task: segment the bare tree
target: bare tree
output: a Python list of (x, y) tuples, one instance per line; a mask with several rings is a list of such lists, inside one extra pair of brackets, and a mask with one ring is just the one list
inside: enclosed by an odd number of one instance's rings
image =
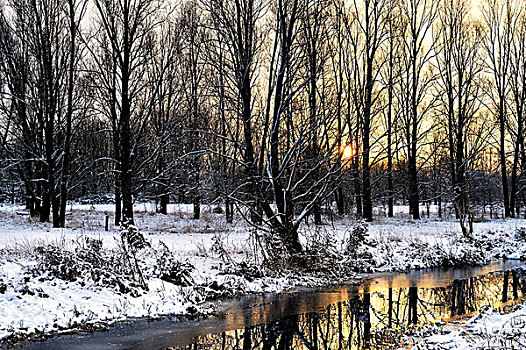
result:
[[(330, 57), (333, 73), (335, 100), (336, 107), (335, 112), (337, 120), (337, 128), (338, 142), (337, 148), (339, 151), (336, 161), (340, 166), (343, 160), (345, 147), (352, 147), (349, 145), (344, 145), (344, 140), (342, 136), (344, 131), (345, 124), (344, 111), (344, 61), (345, 41), (345, 3), (342, 1), (334, 1), (334, 13), (331, 17), (333, 24), (333, 40), (329, 41), (329, 44), (334, 43), (332, 50), (333, 54)], [(335, 198), (338, 214), (343, 215), (347, 212), (347, 208), (342, 181), (340, 179), (335, 192)]]
[(335, 181), (342, 169), (334, 159), (340, 151), (336, 148), (339, 143), (338, 138), (327, 138), (319, 139), (319, 152), (315, 161), (307, 161), (312, 144), (311, 130), (326, 128), (334, 131), (336, 120), (333, 114), (317, 113), (315, 121), (301, 113), (301, 108), (295, 113), (296, 108), (302, 106), (298, 99), (299, 93), (311, 80), (299, 79), (297, 71), (301, 53), (296, 45), (301, 22), (307, 15), (308, 2), (298, 0), (284, 1), (279, 0), (273, 11), (276, 17), (275, 30), (279, 58), (276, 62), (277, 67), (272, 70), (276, 73), (272, 103), (272, 111), (269, 125), (270, 129), (269, 136), (270, 147), (266, 157), (268, 180), (260, 183), (269, 185), (260, 192), (270, 191), (275, 207), (271, 205), (268, 197), (262, 197), (262, 205), (265, 216), (264, 222), (271, 231), (279, 236), (290, 254), (302, 251), (298, 233), (299, 226), (307, 216), (312, 213), (316, 205), (333, 193)]
[(510, 80), (509, 82), (513, 35), (513, 11), (512, 6), (513, 2), (508, 0), (500, 0), (496, 1), (487, 1), (482, 12), (485, 28), (485, 37), (484, 48), (486, 55), (486, 70), (490, 78), (487, 90), (486, 95), (491, 104), (488, 108), (497, 119), (499, 127), (499, 139), (498, 144), (503, 196), (505, 215), (507, 217), (511, 216), (507, 166), (506, 145), (506, 127), (509, 111), (507, 99), (510, 89)]
[(390, 5), (389, 1), (369, 0), (360, 1), (354, 0), (351, 6), (351, 15), (356, 18), (351, 21), (353, 29), (349, 29), (349, 35), (354, 36), (351, 40), (355, 61), (354, 65), (357, 72), (354, 86), (356, 90), (353, 94), (355, 100), (356, 112), (361, 115), (362, 141), (362, 169), (363, 217), (368, 221), (372, 221), (371, 174), (371, 135), (373, 120), (379, 111), (378, 104), (380, 96), (377, 89), (381, 70), (386, 58), (382, 54), (381, 49), (389, 33), (388, 29)]
[[(307, 156), (308, 168), (315, 168), (319, 153), (319, 140), (321, 132), (317, 127), (318, 113), (325, 113), (319, 110), (318, 94), (319, 94), (318, 86), (327, 58), (327, 52), (324, 50), (325, 42), (329, 40), (326, 28), (324, 24), (327, 20), (326, 2), (322, 1), (317, 1), (306, 5), (305, 14), (301, 19), (299, 38), (299, 44), (302, 49), (305, 62), (305, 76), (307, 90), (308, 110), (309, 119), (311, 126), (309, 130), (310, 136), (310, 144)], [(321, 216), (321, 204), (317, 201), (313, 207), (314, 221), (318, 226), (322, 223)], [(312, 177), (312, 182), (316, 182), (319, 177), (319, 171), (315, 170)]]
[(204, 134), (199, 134), (206, 124), (207, 112), (203, 105), (205, 103), (206, 75), (208, 71), (204, 61), (205, 57), (204, 53), (207, 49), (208, 33), (205, 26), (202, 25), (203, 18), (203, 14), (198, 5), (197, 1), (191, 1), (184, 4), (181, 13), (183, 24), (182, 24), (185, 29), (182, 61), (183, 65), (182, 80), (184, 97), (186, 109), (186, 118), (185, 116), (187, 138), (186, 139), (186, 164), (190, 179), (189, 188), (190, 195), (193, 205), (193, 219), (199, 219), (201, 210), (201, 180), (202, 162), (201, 155), (203, 149), (200, 144)]
[(446, 0), (441, 5), (436, 34), (434, 39), (437, 44), (436, 49), (438, 53), (436, 59), (439, 78), (436, 85), (440, 103), (439, 109), (445, 117), (445, 125), (449, 154), (449, 163), (454, 205), (457, 218), (463, 218), (470, 214), (466, 185), (466, 170), (469, 159), (475, 156), (478, 149), (471, 149), (470, 153), (466, 154), (467, 150), (466, 139), (480, 107), (481, 87), (480, 75), (483, 69), (482, 62), (479, 52), (481, 45), (481, 37), (480, 28), (469, 16), (469, 6), (467, 1), (461, 0)]
[[(4, 38), (4, 74), (10, 77), (10, 88), (16, 98), (16, 112), (25, 145), (33, 144), (25, 149), (22, 162), (25, 164), (20, 174), (32, 199), (29, 208), (32, 214), (35, 210), (33, 203), (37, 202), (41, 221), (48, 221), (52, 211), (53, 227), (65, 227), (65, 205), (68, 195), (68, 179), (70, 175), (70, 161), (73, 113), (73, 94), (75, 90), (77, 75), (76, 71), (78, 48), (75, 44), (75, 39), (78, 34), (77, 26), (83, 15), (85, 2), (70, 1), (65, 4), (54, 0), (30, 1), (14, 0), (8, 4), (12, 14), (9, 20), (4, 16), (5, 29), (13, 25), (12, 36)], [(22, 50), (7, 52), (9, 41), (18, 40), (22, 46)], [(36, 191), (31, 184), (36, 176), (38, 183)], [(23, 59), (18, 64), (12, 59)], [(26, 64), (25, 68), (20, 69), (20, 63)], [(34, 127), (36, 132), (30, 132)], [(31, 135), (33, 140), (27, 139)], [(34, 170), (31, 164), (35, 163)]]
[[(216, 0), (211, 0), (206, 3), (219, 40), (225, 47), (221, 60), (222, 66), (219, 68), (223, 83), (231, 85), (235, 97), (234, 104), (232, 108), (238, 112), (243, 131), (242, 160), (241, 164), (244, 169), (246, 185), (245, 193), (249, 198), (250, 216), (252, 221), (261, 222), (261, 213), (258, 208), (259, 200), (258, 188), (260, 171), (258, 169), (257, 156), (254, 144), (254, 129), (255, 125), (253, 113), (253, 96), (255, 73), (257, 66), (257, 57), (262, 45), (262, 37), (258, 24), (267, 9), (263, 1), (255, 0), (236, 0), (231, 2)], [(260, 144), (266, 144), (266, 132)], [(223, 89), (222, 98), (226, 97)]]
[[(181, 114), (178, 110), (178, 103), (182, 99), (181, 70), (182, 37), (181, 33), (183, 29), (180, 22), (175, 21), (164, 21), (157, 31), (157, 41), (154, 49), (155, 61), (148, 72), (151, 76), (150, 81), (154, 82), (153, 86), (157, 89), (152, 114), (150, 135), (148, 140), (149, 146), (155, 145), (158, 154), (151, 170), (152, 176), (149, 180), (157, 187), (156, 198), (159, 202), (159, 213), (168, 214), (168, 204), (173, 190), (171, 180), (180, 155), (181, 148), (177, 141), (179, 128), (183, 121)], [(147, 161), (151, 162), (151, 158), (146, 157)]]
[(419, 204), (419, 193), (418, 178), (419, 168), (422, 164), (419, 160), (419, 143), (430, 127), (423, 127), (424, 118), (433, 107), (433, 101), (429, 99), (429, 91), (436, 78), (431, 69), (430, 63), (434, 55), (434, 43), (427, 40), (437, 15), (438, 2), (434, 0), (405, 0), (400, 3), (402, 23), (404, 27), (403, 42), (404, 46), (402, 60), (403, 75), (400, 81), (400, 88), (399, 95), (402, 113), (401, 120), (406, 146), (407, 167), (409, 178), (409, 199), (410, 209), (413, 219), (420, 219)]
[(36, 136), (37, 132), (35, 116), (30, 110), (29, 101), (31, 85), (30, 79), (31, 73), (28, 43), (25, 38), (27, 34), (25, 28), (26, 23), (23, 11), (16, 11), (11, 22), (7, 17), (5, 5), (0, 16), (0, 49), (2, 81), (4, 89), (3, 94), (8, 97), (9, 103), (4, 103), (6, 119), (2, 120), (2, 147), (4, 155), (9, 158), (11, 164), (5, 165), (10, 168), (14, 167), (25, 188), (26, 206), (32, 216), (39, 212), (41, 207), (40, 202), (41, 198), (34, 180), (36, 175), (37, 167), (41, 163), (35, 161), (38, 145)]
[(515, 9), (515, 15), (512, 23), (509, 24), (513, 26), (513, 37), (511, 49), (510, 69), (511, 113), (514, 119), (508, 123), (513, 144), (513, 156), (511, 174), (510, 213), (512, 217), (519, 216), (519, 208), (517, 200), (521, 191), (520, 181), (524, 171), (524, 161), (526, 160), (524, 140), (526, 117), (526, 45), (526, 8), (522, 2), (518, 2)]
[(394, 154), (396, 146), (397, 121), (398, 109), (395, 103), (396, 100), (394, 95), (396, 86), (400, 78), (401, 71), (400, 64), (401, 47), (402, 45), (401, 34), (400, 8), (391, 1), (388, 16), (388, 38), (384, 50), (386, 57), (386, 63), (384, 67), (383, 78), (384, 89), (387, 90), (387, 96), (385, 118), (386, 148), (387, 170), (388, 217), (394, 217), (394, 199), (395, 195), (393, 177), (394, 168), (393, 163)]
[[(94, 0), (102, 37), (100, 45), (106, 45), (107, 52), (100, 58), (106, 61), (98, 60), (98, 65), (103, 73), (107, 72), (106, 67), (110, 66), (108, 84), (111, 97), (111, 118), (115, 150), (115, 161), (118, 165), (118, 179), (116, 183), (117, 195), (116, 221), (127, 220), (133, 223), (133, 177), (132, 170), (134, 159), (134, 137), (131, 124), (134, 116), (138, 112), (134, 108), (137, 96), (142, 86), (140, 69), (149, 63), (152, 58), (146, 49), (155, 29), (161, 21), (157, 15), (162, 3), (156, 0), (112, 0), (108, 1)], [(122, 216), (118, 217), (121, 198), (122, 194)]]
[(76, 88), (76, 78), (78, 77), (79, 53), (80, 52), (77, 38), (79, 34), (80, 23), (85, 13), (87, 1), (82, 0), (67, 0), (67, 5), (65, 10), (68, 21), (68, 32), (69, 47), (68, 54), (66, 90), (67, 98), (65, 116), (65, 129), (63, 139), (63, 148), (61, 176), (59, 181), (60, 195), (60, 199), (58, 217), (54, 224), (56, 223), (58, 227), (65, 227), (66, 208), (68, 193), (68, 188), (70, 185), (72, 148), (71, 150), (72, 136), (72, 129), (75, 105), (74, 96)]

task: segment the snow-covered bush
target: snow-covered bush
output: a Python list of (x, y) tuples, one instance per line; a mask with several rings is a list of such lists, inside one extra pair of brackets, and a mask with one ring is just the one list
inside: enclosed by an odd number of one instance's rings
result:
[(225, 248), (223, 238), (223, 236), (217, 233), (211, 238), (213, 243), (210, 250), (214, 253), (218, 254), (220, 259), (223, 263), (228, 265), (232, 263), (232, 259), (230, 255)]
[(484, 253), (479, 246), (465, 242), (461, 240), (452, 241), (446, 246), (439, 244), (426, 244), (423, 246), (418, 248), (418, 250), (422, 255), (422, 260), (424, 264), (430, 267), (443, 267), (470, 266), (479, 265), (485, 263), (487, 260)]
[(139, 253), (146, 248), (151, 248), (151, 244), (145, 239), (144, 235), (140, 232), (136, 226), (124, 221), (121, 226), (121, 242), (120, 247), (122, 251), (123, 261), (126, 267), (131, 274), (134, 281), (138, 283), (142, 288), (147, 290), (148, 288), (145, 278), (144, 278), (142, 269), (139, 263)]
[(261, 266), (254, 263), (254, 260), (245, 259), (235, 264), (234, 262), (223, 267), (221, 274), (228, 275), (232, 275), (242, 277), (247, 281), (250, 282), (254, 281), (255, 279), (264, 277), (265, 275)]
[(51, 279), (56, 278), (71, 282), (77, 281), (83, 284), (91, 282), (100, 286), (111, 287), (115, 287), (119, 292), (124, 293), (132, 292), (137, 285), (132, 278), (120, 259), (118, 254), (113, 251), (108, 251), (103, 249), (101, 240), (93, 239), (85, 237), (74, 242), (73, 248), (67, 247), (65, 243), (57, 244), (48, 244), (39, 246), (35, 248), (34, 252), (36, 264), (28, 269), (29, 276), (34, 277)]
[[(365, 247), (371, 256), (370, 263), (373, 269), (378, 271), (391, 270), (405, 271), (410, 269), (417, 268), (471, 266), (483, 264), (490, 260), (491, 256), (482, 241), (473, 241), (471, 242), (460, 236), (451, 240), (426, 241), (417, 238), (399, 242), (393, 242), (389, 240), (379, 239), (374, 239)], [(361, 253), (362, 256), (366, 253)]]
[(526, 227), (520, 227), (515, 230), (515, 238), (518, 240), (522, 241), (526, 241)]
[(271, 233), (265, 232), (261, 234), (254, 233), (255, 244), (260, 247), (261, 259), (262, 260), (261, 265), (267, 270), (274, 272), (279, 272), (288, 267), (291, 261), (291, 257), (285, 247), (283, 242), (276, 233)]
[(350, 233), (346, 239), (345, 246), (346, 253), (355, 255), (359, 247), (366, 242), (366, 240), (368, 233), (368, 227), (366, 223), (362, 221), (358, 221), (353, 225)]
[(320, 272), (333, 271), (336, 266), (339, 267), (342, 260), (342, 255), (333, 232), (326, 230), (322, 227), (316, 226), (314, 230), (306, 233), (307, 239), (304, 250), (298, 260), (302, 269), (308, 272)]
[(82, 276), (86, 268), (84, 262), (80, 261), (72, 254), (63, 250), (59, 247), (54, 245), (48, 245), (44, 246), (36, 247), (35, 251), (37, 255), (37, 265), (33, 270), (34, 274), (47, 273), (50, 277), (54, 277), (68, 281), (75, 281)]
[(156, 250), (156, 264), (154, 270), (154, 275), (165, 281), (169, 282), (173, 284), (185, 287), (195, 285), (191, 273), (194, 269), (194, 266), (188, 262), (181, 262), (175, 258), (173, 254), (166, 245), (161, 240), (159, 243), (160, 248)]
[(462, 328), (452, 331), (445, 327), (438, 329), (431, 329), (430, 331), (417, 333), (413, 339), (415, 342), (412, 347), (414, 350), (444, 349), (524, 349), (526, 340), (526, 314), (522, 305), (516, 305), (506, 312), (489, 308), (479, 311), (481, 312), (468, 320)]
[[(35, 248), (33, 253), (37, 262), (27, 270), (31, 277), (47, 278), (57, 278), (72, 282), (77, 281), (83, 284), (91, 282), (97, 285), (107, 287), (115, 287), (120, 293), (137, 293), (136, 287), (147, 290), (148, 286), (141, 263), (142, 253), (151, 246), (137, 228), (132, 225), (124, 224), (121, 230), (120, 240), (118, 240), (118, 249), (109, 250), (103, 248), (102, 240), (85, 237), (73, 241), (70, 245), (63, 242), (56, 244), (44, 244)], [(175, 271), (182, 270), (182, 266), (176, 267), (172, 265), (163, 263), (165, 273), (159, 275), (176, 280)]]

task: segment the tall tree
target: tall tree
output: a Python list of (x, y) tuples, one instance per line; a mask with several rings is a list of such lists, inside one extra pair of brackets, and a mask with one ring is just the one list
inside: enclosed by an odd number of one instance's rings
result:
[(433, 101), (429, 99), (429, 90), (435, 80), (435, 76), (430, 67), (430, 63), (434, 55), (434, 42), (428, 40), (437, 13), (438, 2), (434, 0), (404, 0), (400, 3), (401, 11), (401, 16), (404, 28), (403, 41), (403, 52), (401, 64), (403, 71), (400, 86), (401, 120), (406, 146), (407, 167), (409, 178), (409, 206), (413, 219), (420, 219), (419, 204), (419, 193), (418, 176), (420, 164), (419, 159), (419, 148), (421, 139), (427, 132), (429, 128), (422, 127), (424, 119), (433, 106)]
[(354, 0), (352, 5), (352, 12), (356, 17), (354, 23), (356, 39), (352, 40), (356, 63), (356, 66), (362, 74), (358, 79), (358, 91), (354, 93), (355, 98), (360, 99), (354, 103), (359, 107), (362, 118), (362, 173), (363, 207), (363, 217), (368, 221), (372, 221), (371, 172), (371, 141), (373, 120), (379, 109), (378, 104), (381, 95), (376, 91), (381, 70), (385, 61), (385, 55), (382, 55), (381, 49), (389, 33), (388, 29), (390, 5), (389, 1), (377, 0)]
[(449, 163), (454, 205), (457, 218), (465, 217), (469, 211), (466, 184), (466, 173), (468, 160), (477, 154), (466, 154), (467, 149), (466, 139), (480, 107), (481, 87), (480, 75), (483, 69), (482, 62), (479, 52), (481, 45), (481, 37), (480, 28), (469, 16), (470, 7), (468, 1), (462, 0), (445, 0), (441, 5), (436, 34), (434, 39), (437, 43), (437, 67), (439, 78), (436, 85), (438, 89), (440, 108), (445, 117), (445, 126), (449, 155)]
[[(149, 142), (150, 154), (157, 153), (156, 157), (150, 157), (146, 156), (146, 160), (155, 163), (152, 170), (153, 175), (149, 181), (155, 184), (156, 192), (156, 199), (159, 203), (159, 213), (168, 215), (168, 205), (170, 201), (170, 195), (174, 192), (172, 186), (172, 180), (181, 148), (177, 141), (180, 137), (178, 127), (183, 119), (178, 108), (178, 103), (182, 99), (181, 68), (183, 39), (181, 34), (183, 30), (181, 23), (176, 21), (164, 21), (159, 28), (157, 34), (157, 40), (153, 49), (154, 61), (147, 73), (151, 75), (149, 79), (157, 90), (152, 108), (151, 129)], [(157, 152), (151, 152), (152, 148), (157, 148)]]
[(0, 27), (0, 64), (3, 86), (4, 84), (3, 95), (9, 97), (10, 103), (4, 113), (8, 116), (2, 123), (2, 145), (3, 153), (11, 159), (16, 160), (15, 164), (11, 164), (10, 167), (16, 167), (16, 171), (25, 188), (26, 206), (32, 217), (39, 213), (41, 207), (40, 203), (41, 197), (35, 179), (37, 168), (41, 163), (35, 161), (38, 147), (36, 135), (38, 131), (34, 113), (31, 113), (30, 104), (31, 77), (33, 73), (30, 64), (28, 43), (25, 38), (27, 34), (25, 15), (22, 8), (17, 8), (10, 22), (8, 18), (6, 5), (1, 8)]
[(511, 216), (507, 163), (506, 146), (506, 128), (509, 111), (507, 99), (510, 89), (510, 80), (509, 82), (513, 35), (513, 1), (507, 0), (488, 0), (483, 8), (482, 14), (485, 27), (485, 37), (484, 48), (486, 55), (486, 70), (490, 77), (489, 85), (487, 89), (486, 95), (491, 104), (488, 108), (496, 118), (499, 126), (499, 133), (498, 150), (501, 175), (503, 200), (504, 204), (504, 214), (507, 218)]
[(302, 251), (298, 230), (300, 225), (308, 215), (312, 214), (315, 206), (333, 193), (335, 181), (341, 172), (342, 166), (332, 160), (339, 152), (337, 138), (326, 138), (320, 139), (319, 151), (316, 162), (309, 161), (309, 151), (312, 145), (311, 130), (322, 129), (333, 130), (336, 121), (333, 114), (317, 113), (315, 121), (301, 113), (301, 103), (298, 99), (301, 91), (311, 80), (300, 79), (298, 72), (301, 67), (298, 63), (301, 57), (297, 39), (300, 27), (301, 17), (306, 15), (306, 7), (310, 2), (298, 0), (279, 0), (274, 9), (275, 19), (274, 27), (279, 57), (275, 64), (274, 94), (271, 101), (272, 105), (269, 127), (269, 151), (266, 157), (268, 180), (260, 182), (264, 185), (268, 183), (268, 191), (265, 187), (260, 193), (270, 192), (275, 206), (271, 205), (268, 197), (262, 198), (263, 211), (266, 217), (264, 221), (271, 231), (280, 237), (288, 252), (292, 254)]
[[(104, 38), (100, 45), (107, 45), (106, 61), (110, 68), (113, 87), (111, 91), (112, 110), (111, 115), (114, 141), (116, 153), (114, 157), (118, 165), (118, 179), (116, 183), (118, 207), (122, 196), (122, 216), (118, 218), (118, 210), (116, 210), (116, 220), (133, 222), (133, 179), (132, 168), (134, 160), (134, 136), (131, 124), (135, 113), (134, 105), (142, 83), (138, 83), (142, 77), (139, 70), (147, 65), (152, 58), (145, 49), (160, 21), (158, 15), (161, 4), (158, 0), (94, 0), (100, 31)], [(104, 65), (99, 64), (99, 68), (104, 68)]]
[(184, 34), (185, 38), (183, 46), (183, 56), (182, 61), (183, 65), (182, 80), (185, 104), (186, 106), (186, 153), (185, 157), (187, 160), (186, 165), (188, 169), (190, 182), (189, 184), (190, 194), (193, 206), (193, 219), (199, 219), (201, 212), (201, 186), (202, 154), (201, 141), (205, 135), (201, 132), (206, 124), (206, 111), (203, 106), (204, 102), (207, 68), (204, 62), (205, 57), (204, 53), (207, 49), (208, 33), (205, 26), (202, 25), (203, 19), (203, 14), (196, 1), (191, 1), (183, 5), (181, 14), (183, 23), (185, 30)]
[[(246, 182), (246, 189), (244, 193), (248, 195), (251, 221), (261, 222), (261, 212), (258, 208), (259, 198), (259, 173), (256, 152), (254, 142), (254, 129), (255, 125), (253, 113), (253, 106), (254, 84), (257, 65), (257, 57), (262, 45), (262, 36), (258, 24), (265, 12), (265, 4), (258, 0), (236, 0), (232, 1), (210, 0), (206, 3), (218, 37), (226, 48), (221, 58), (223, 65), (219, 68), (221, 72), (223, 81), (231, 83), (235, 96), (233, 109), (237, 111), (243, 132), (242, 160), (241, 164), (244, 170)], [(260, 144), (266, 144), (266, 132)]]
[(78, 76), (77, 68), (79, 63), (79, 54), (80, 52), (77, 37), (79, 36), (80, 24), (85, 13), (86, 6), (87, 2), (83, 0), (67, 0), (67, 4), (65, 10), (67, 18), (68, 38), (69, 44), (67, 69), (66, 94), (67, 96), (64, 126), (62, 166), (61, 175), (59, 180), (60, 196), (60, 200), (57, 221), (52, 221), (59, 227), (65, 227), (66, 208), (68, 193), (68, 187), (70, 186), (71, 166), (72, 151), (71, 147), (72, 141), (72, 129), (75, 105), (74, 96), (76, 88), (76, 79)]
[(386, 90), (387, 96), (385, 118), (386, 148), (387, 170), (388, 217), (394, 217), (394, 197), (395, 197), (393, 177), (394, 167), (393, 162), (396, 145), (397, 117), (398, 109), (395, 102), (396, 100), (394, 95), (396, 86), (400, 77), (400, 71), (401, 31), (402, 25), (400, 19), (400, 8), (396, 6), (396, 2), (392, 1), (389, 4), (387, 29), (388, 33), (387, 43), (383, 51), (386, 56), (386, 62), (384, 67), (383, 78), (384, 90)]
[[(27, 68), (16, 73), (16, 65), (11, 64), (10, 72), (16, 74), (20, 73), (23, 80), (33, 82), (25, 87), (20, 84), (11, 84), (13, 92), (21, 97), (17, 100), (25, 105), (22, 109), (18, 108), (19, 120), (25, 125), (28, 113), (34, 114), (37, 130), (33, 150), (30, 158), (39, 160), (34, 173), (40, 179), (37, 189), (38, 195), (32, 194), (33, 198), (40, 201), (39, 209), (40, 221), (48, 221), (52, 212), (53, 227), (65, 227), (65, 205), (68, 195), (68, 181), (71, 172), (70, 160), (73, 114), (73, 96), (77, 78), (76, 69), (78, 53), (78, 46), (74, 44), (78, 33), (77, 27), (83, 15), (85, 2), (72, 0), (65, 3), (53, 0), (26, 1), (22, 0), (13, 0), (9, 5), (12, 12), (11, 20), (19, 38), (27, 45)], [(26, 163), (24, 178), (28, 181), (27, 175), (32, 172), (29, 163)], [(29, 135), (30, 126), (26, 124), (23, 128), (24, 134)], [(31, 155), (27, 151), (25, 157)]]
[(513, 156), (511, 174), (510, 213), (512, 217), (519, 216), (519, 207), (517, 201), (521, 190), (520, 181), (522, 179), (526, 157), (525, 153), (524, 136), (526, 129), (526, 52), (526, 9), (523, 3), (519, 2), (516, 6), (515, 11), (515, 15), (512, 23), (509, 24), (513, 26), (513, 37), (511, 51), (510, 73), (511, 107), (511, 113), (513, 120), (508, 123), (513, 144)]

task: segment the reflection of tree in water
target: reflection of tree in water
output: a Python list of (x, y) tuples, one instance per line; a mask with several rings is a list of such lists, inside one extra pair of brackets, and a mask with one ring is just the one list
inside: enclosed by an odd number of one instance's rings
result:
[(324, 307), (320, 312), (289, 316), (282, 319), (265, 325), (249, 327), (216, 335), (201, 336), (192, 344), (178, 349), (234, 349), (245, 350), (258, 349), (269, 350), (304, 349), (315, 350), (338, 349), (394, 349), (400, 347), (403, 331), (413, 324), (431, 323), (438, 320), (476, 311), (483, 305), (497, 306), (511, 298), (516, 299), (525, 294), (524, 272), (514, 270), (506, 273), (495, 273), (482, 276), (455, 280), (447, 287), (390, 289), (356, 295), (348, 300)]
[(462, 315), (475, 311), (474, 298), (476, 294), (473, 279), (466, 279), (454, 280), (451, 289), (451, 316)]
[[(503, 304), (509, 300), (510, 287), (511, 289), (511, 297), (516, 301), (519, 297), (519, 288), (522, 289), (519, 277), (519, 271), (515, 270), (510, 270), (512, 271), (507, 271), (503, 272), (504, 278), (503, 277), (502, 300)], [(511, 274), (511, 282), (509, 279)]]
[[(519, 290), (521, 283), (519, 273), (515, 270), (498, 273), (493, 273), (472, 278), (455, 280), (451, 286), (451, 297), (450, 306), (451, 316), (463, 315), (475, 312), (483, 305), (497, 306), (501, 303), (505, 303), (510, 301), (510, 295), (516, 301), (519, 297)], [(525, 291), (520, 291), (523, 296)]]
[(516, 301), (519, 297), (519, 295), (518, 291), (520, 286), (520, 281), (518, 272), (514, 270), (512, 270), (512, 288), (514, 301), (515, 299)]

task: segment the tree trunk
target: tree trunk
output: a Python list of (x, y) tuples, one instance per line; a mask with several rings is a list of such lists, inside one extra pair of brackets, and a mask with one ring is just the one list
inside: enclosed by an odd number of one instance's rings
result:
[(523, 136), (522, 117), (519, 115), (517, 119), (518, 128), (517, 133), (517, 139), (515, 143), (514, 155), (513, 159), (511, 179), (510, 209), (510, 213), (511, 217), (519, 216), (518, 207), (516, 203), (517, 202), (517, 198), (519, 183), (519, 178), (518, 171), (519, 165), (520, 151), (522, 147), (523, 141)]
[(168, 180), (167, 176), (163, 174), (166, 171), (165, 166), (164, 155), (162, 151), (159, 157), (159, 162), (158, 160), (159, 168), (158, 166), (159, 173), (163, 175), (161, 179), (160, 188), (161, 191), (159, 201), (160, 199), (160, 213), (165, 215), (169, 213), (167, 209), (169, 201), (169, 193)]
[[(370, 222), (373, 221), (372, 210), (371, 185), (370, 162), (370, 147), (371, 111), (373, 83), (373, 58), (369, 57), (369, 45), (367, 45), (367, 67), (365, 93), (365, 106), (363, 116), (363, 147), (362, 170), (363, 181), (362, 185), (363, 191), (363, 216), (365, 220)], [(367, 38), (368, 42), (372, 39)]]
[[(387, 138), (387, 180), (388, 202), (388, 217), (394, 217), (394, 197), (393, 174), (393, 165), (392, 142), (392, 114), (393, 96), (392, 67), (392, 63), (390, 63), (390, 73), (388, 95), (388, 118), (387, 125), (388, 123)], [(393, 56), (391, 52), (390, 57)], [(389, 60), (392, 61), (392, 58)]]
[[(192, 201), (193, 205), (193, 219), (195, 220), (199, 220), (201, 216), (201, 200), (200, 185), (200, 181), (199, 168), (197, 169), (196, 170), (193, 166), (194, 170), (193, 178), (194, 186), (193, 197)], [(197, 162), (197, 160), (194, 161)], [(199, 167), (199, 165), (196, 166)]]
[(505, 125), (504, 102), (501, 98), (499, 109), (499, 130), (500, 134), (499, 153), (501, 173), (502, 185), (502, 189), (504, 205), (504, 213), (505, 217), (510, 217), (510, 205), (508, 184), (507, 167), (506, 163), (505, 144), (506, 140), (505, 131)]
[(123, 41), (125, 44), (123, 50), (123, 56), (121, 70), (121, 111), (119, 123), (120, 135), (120, 147), (121, 165), (120, 174), (122, 202), (122, 218), (131, 224), (134, 223), (132, 187), (132, 179), (131, 168), (132, 162), (131, 158), (132, 154), (130, 119), (131, 119), (131, 103), (129, 94), (129, 90), (131, 66), (130, 58), (131, 54), (130, 37), (129, 9), (126, 5), (123, 10), (124, 14), (123, 29)]
[(60, 206), (58, 227), (65, 227), (66, 208), (68, 193), (68, 187), (70, 167), (71, 139), (72, 128), (73, 106), (74, 78), (75, 61), (76, 57), (76, 45), (75, 41), (76, 37), (75, 10), (74, 0), (68, 0), (70, 33), (70, 45), (68, 75), (67, 107), (66, 118), (66, 126), (63, 156), (62, 173), (60, 181)]

